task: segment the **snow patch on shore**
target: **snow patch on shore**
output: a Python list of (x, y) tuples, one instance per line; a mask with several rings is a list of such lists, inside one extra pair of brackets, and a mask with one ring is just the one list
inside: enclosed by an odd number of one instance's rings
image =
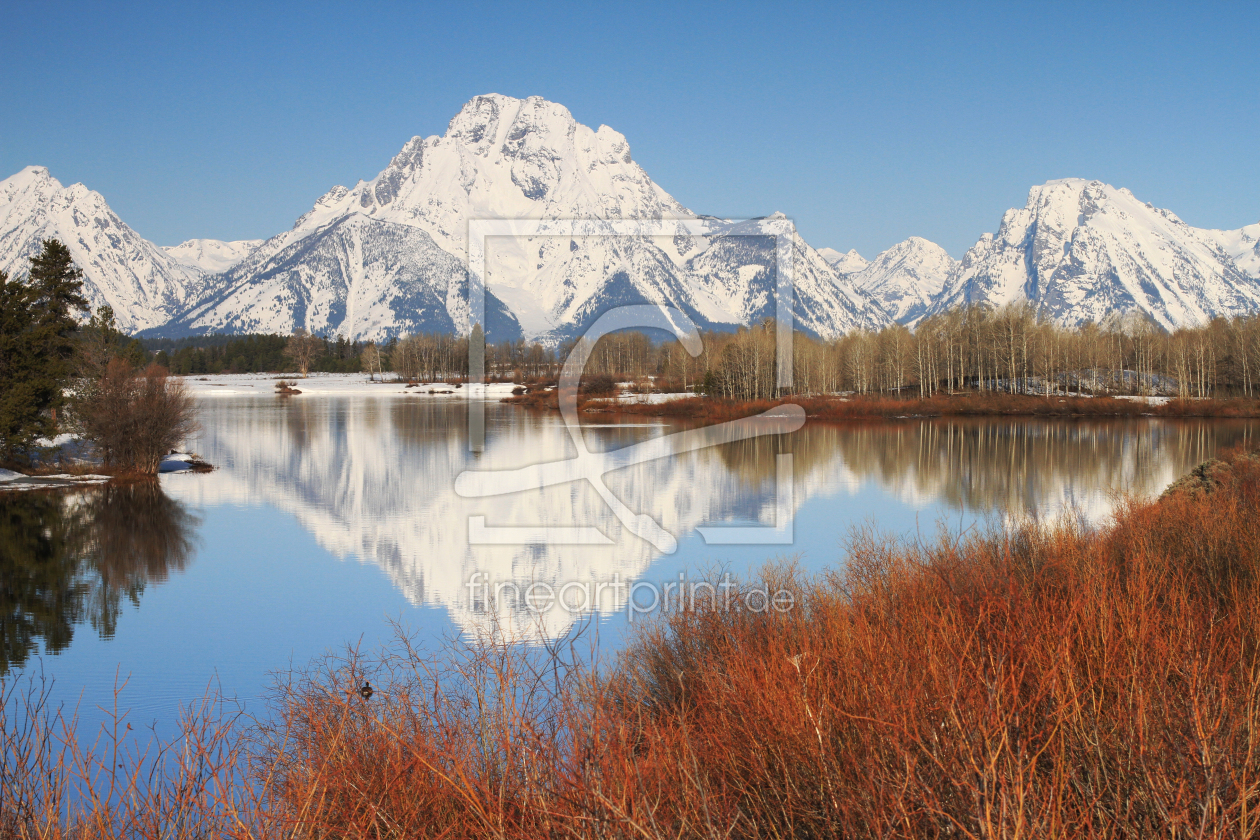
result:
[(180, 377), (193, 396), (200, 397), (233, 396), (276, 396), (276, 382), (283, 380), (289, 382), (300, 393), (289, 398), (299, 399), (307, 395), (333, 396), (424, 397), (428, 398), (497, 400), (510, 396), (514, 388), (519, 387), (514, 383), (494, 383), (457, 386), (443, 382), (422, 383), (408, 387), (407, 382), (399, 380), (370, 381), (364, 373), (344, 374), (314, 373), (303, 379), (293, 375), (265, 374), (221, 374), (193, 375)]

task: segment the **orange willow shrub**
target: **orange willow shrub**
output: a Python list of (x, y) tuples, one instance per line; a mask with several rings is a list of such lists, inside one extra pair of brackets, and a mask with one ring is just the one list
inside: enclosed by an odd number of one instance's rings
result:
[[(267, 721), (236, 729), (189, 726), (192, 746), (166, 748), (167, 764), (88, 751), (6, 720), (0, 798), (0, 830), (22, 837), (482, 838), (571, 837), (1115, 838), (1260, 836), (1260, 574), (1260, 456), (1233, 453), (1194, 471), (1155, 502), (1123, 504), (1112, 523), (1094, 530), (1077, 523), (1036, 524), (913, 546), (859, 532), (842, 569), (810, 578), (789, 564), (767, 567), (764, 584), (795, 593), (796, 607), (786, 612), (741, 612), (716, 599), (641, 626), (627, 651), (601, 668), (575, 637), (544, 647), (512, 645), (490, 635), (426, 652), (400, 632), (396, 644), (371, 658), (351, 651), (280, 679)], [(76, 789), (88, 804), (62, 819)], [(369, 700), (357, 690), (367, 678), (376, 686)]]
[[(569, 785), (563, 772), (587, 734), (570, 726), (589, 712), (580, 705), (592, 677), (575, 636), (548, 646), (527, 649), (492, 635), (450, 642), (437, 653), (424, 652), (400, 628), (394, 644), (369, 661), (354, 652), (325, 660), (308, 671), (287, 676), (275, 689), (276, 718), (253, 734), (271, 788), (273, 812), (288, 814), (301, 837), (528, 837), (569, 835), (562, 792)], [(370, 701), (361, 697), (359, 687), (369, 678), (376, 683)]]
[[(951, 837), (1235, 837), (1260, 835), (1260, 674), (1255, 657), (1260, 601), (1256, 571), (1260, 556), (1258, 459), (1235, 456), (1209, 479), (1178, 488), (1153, 505), (1129, 504), (1101, 534), (1077, 527), (1027, 525), (1012, 532), (913, 548), (863, 535), (854, 541), (846, 570), (815, 580), (799, 580), (790, 569), (770, 572), (798, 590), (803, 607), (783, 616), (719, 612), (677, 613), (638, 641), (617, 677), (622, 704), (640, 717), (630, 731), (613, 731), (610, 762), (631, 751), (635, 793), (627, 813), (683, 833), (746, 836)], [(668, 791), (666, 818), (646, 791)], [(609, 774), (625, 778), (630, 770), (613, 763)]]
[(289, 823), (277, 819), (261, 798), (266, 785), (259, 786), (237, 715), (218, 699), (195, 703), (180, 715), (179, 735), (166, 741), (133, 728), (118, 705), (122, 687), (115, 691), (115, 704), (99, 731), (81, 732), (77, 716), (49, 704), (49, 685), (40, 678), (4, 679), (0, 686), (0, 837), (27, 840), (113, 840), (117, 838), (193, 840), (210, 837), (281, 837)]

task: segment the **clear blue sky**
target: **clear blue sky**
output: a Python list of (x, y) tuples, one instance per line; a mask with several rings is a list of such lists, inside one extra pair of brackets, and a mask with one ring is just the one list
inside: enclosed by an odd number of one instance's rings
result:
[(735, 217), (787, 212), (811, 244), (873, 254), (912, 234), (932, 238), (958, 257), (1011, 206), (1023, 206), (1030, 185), (1073, 175), (1105, 180), (1203, 227), (1240, 227), (1260, 219), (1260, 1), (1241, 3), (796, 5), (777, 2), (710, 4), (249, 3), (69, 4), (7, 0), (1, 29), (0, 178), (30, 164), (45, 164), (64, 184), (79, 181), (102, 193), (126, 223), (161, 245), (194, 237), (263, 238), (288, 228), (328, 187), (374, 176), (410, 136), (442, 133), (462, 104), (476, 94), (540, 95), (565, 105), (587, 125), (607, 124), (627, 135), (635, 158), (655, 181), (696, 212)]

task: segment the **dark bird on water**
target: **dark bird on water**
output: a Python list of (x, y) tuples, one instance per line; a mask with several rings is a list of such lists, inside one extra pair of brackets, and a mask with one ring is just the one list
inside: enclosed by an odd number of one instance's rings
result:
[(359, 690), (359, 694), (365, 699), (369, 699), (373, 696), (374, 691), (369, 682), (365, 681)]

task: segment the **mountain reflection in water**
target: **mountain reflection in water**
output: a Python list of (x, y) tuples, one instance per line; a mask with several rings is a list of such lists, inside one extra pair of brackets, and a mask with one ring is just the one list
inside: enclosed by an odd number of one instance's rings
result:
[(137, 606), (145, 587), (185, 568), (192, 554), (198, 520), (153, 482), (61, 492), (0, 493), (0, 675), (20, 666), (42, 646), (44, 653), (56, 653), (68, 647), (78, 626), (87, 623), (104, 638), (113, 637), (124, 598)]
[[(485, 625), (484, 605), (472, 606), (467, 585), (475, 571), (494, 581), (597, 584), (640, 577), (660, 555), (652, 545), (626, 532), (594, 490), (585, 481), (483, 498), (461, 498), (453, 488), (461, 471), (512, 469), (576, 456), (558, 415), (488, 404), (486, 450), (477, 458), (468, 452), (464, 404), (415, 398), (317, 398), (286, 401), (246, 398), (203, 400), (198, 451), (218, 467), (213, 474), (164, 478), (166, 490), (191, 505), (268, 505), (289, 512), (326, 550), (339, 557), (353, 556), (380, 566), (412, 603), (443, 605), (465, 630)], [(1254, 439), (1255, 424), (1247, 421), (976, 419), (938, 418), (837, 425), (811, 424), (795, 433), (762, 437), (654, 460), (607, 474), (605, 483), (633, 511), (648, 514), (680, 541), (704, 524), (774, 522), (776, 454), (793, 454), (793, 506), (814, 512), (796, 526), (836, 528), (840, 539), (851, 523), (843, 499), (868, 493), (913, 510), (933, 505), (982, 517), (1052, 516), (1071, 509), (1096, 522), (1108, 515), (1118, 493), (1150, 496), (1222, 448)], [(470, 545), (469, 516), (483, 516), (487, 526), (593, 526), (608, 536), (613, 545)], [(589, 450), (617, 449), (681, 429), (675, 424), (641, 420), (630, 425), (602, 424), (584, 431)], [(573, 616), (547, 616), (545, 632), (562, 633)], [(511, 625), (522, 618), (518, 611), (499, 609), (497, 618)]]

